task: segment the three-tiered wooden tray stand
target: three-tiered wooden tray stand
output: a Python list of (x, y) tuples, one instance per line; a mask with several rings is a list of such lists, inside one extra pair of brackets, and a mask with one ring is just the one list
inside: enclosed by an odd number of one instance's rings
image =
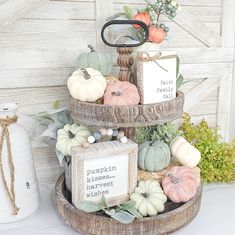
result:
[[(168, 234), (179, 229), (189, 223), (197, 214), (200, 208), (202, 190), (201, 186), (198, 188), (196, 196), (186, 203), (182, 203), (176, 204), (169, 201), (165, 204), (165, 211), (153, 217), (149, 217), (141, 219), (135, 219), (133, 223), (129, 224), (122, 224), (111, 218), (98, 214), (93, 213), (89, 214), (83, 212), (74, 207), (71, 202), (71, 198), (67, 197), (65, 190), (64, 175), (58, 179), (56, 186), (56, 194), (58, 210), (65, 222), (77, 231), (84, 235), (157, 235)], [(71, 110), (73, 119), (78, 123), (89, 126), (112, 127), (118, 127), (123, 129), (129, 138), (133, 138), (136, 127), (155, 125), (161, 123), (165, 123), (182, 117), (183, 112), (184, 96), (183, 92), (177, 91), (177, 95), (175, 99), (155, 104), (130, 106), (110, 106), (98, 104), (82, 102), (71, 98)], [(127, 80), (128, 68), (121, 66), (121, 71), (118, 78), (121, 80)], [(123, 64), (128, 64), (128, 55), (124, 56), (120, 63)]]

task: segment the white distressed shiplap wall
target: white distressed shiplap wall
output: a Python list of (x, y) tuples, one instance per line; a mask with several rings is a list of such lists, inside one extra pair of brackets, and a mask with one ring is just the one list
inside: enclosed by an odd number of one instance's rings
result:
[[(27, 11), (20, 9), (21, 15), (14, 14), (14, 18), (11, 18), (10, 9), (5, 17), (0, 17), (0, 102), (9, 101), (18, 101), (22, 106), (20, 112), (32, 115), (38, 112), (51, 108), (54, 101), (60, 99), (63, 105), (68, 105), (69, 98), (66, 86), (66, 80), (74, 69), (74, 62), (76, 57), (80, 52), (85, 50), (88, 43), (101, 48), (104, 47), (100, 39), (100, 30), (105, 18), (122, 9), (123, 5), (128, 5), (134, 8), (139, 8), (144, 4), (144, 0), (53, 0), (49, 1), (29, 0), (18, 0), (33, 6), (27, 5)], [(231, 90), (230, 88), (233, 64), (233, 46), (230, 39), (232, 33), (230, 28), (229, 17), (230, 12), (229, 8), (230, 0), (179, 0), (182, 6), (182, 11), (175, 22), (167, 22), (170, 28), (169, 39), (161, 47), (166, 48), (173, 48), (177, 50), (182, 62), (181, 70), (185, 78), (191, 82), (184, 85), (182, 89), (186, 94), (186, 102), (185, 109), (192, 114), (195, 121), (205, 117), (212, 126), (218, 123), (222, 126), (222, 134), (226, 134), (229, 127), (229, 110)], [(47, 183), (55, 180), (61, 170), (53, 151), (50, 147), (36, 143), (34, 143), (34, 149), (35, 163), (40, 183)], [(13, 7), (13, 0), (0, 0), (0, 13), (3, 6)]]

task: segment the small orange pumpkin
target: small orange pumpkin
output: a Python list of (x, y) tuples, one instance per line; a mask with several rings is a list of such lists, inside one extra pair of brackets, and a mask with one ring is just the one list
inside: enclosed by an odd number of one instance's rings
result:
[[(143, 22), (148, 26), (150, 26), (151, 22), (151, 19), (149, 14), (145, 12), (140, 12), (142, 13), (139, 13), (134, 16), (133, 16), (132, 20), (138, 20)], [(133, 25), (133, 27), (136, 27), (134, 28), (138, 29), (142, 27), (139, 25)]]
[(167, 35), (168, 34), (164, 31), (165, 30), (159, 27), (152, 26), (150, 27), (149, 28), (149, 38), (148, 38), (150, 42), (156, 43), (160, 43), (165, 40), (165, 39)]
[(125, 81), (117, 81), (115, 82), (110, 82), (106, 89), (104, 96), (104, 104), (107, 105), (117, 105), (121, 106), (126, 105), (135, 105), (139, 104), (140, 100), (140, 95), (139, 95), (137, 87), (129, 82)]
[(189, 201), (192, 198), (196, 195), (196, 192), (200, 181), (192, 169), (184, 166), (174, 166), (168, 171), (167, 172), (162, 182), (163, 189), (165, 194), (167, 195), (170, 200), (176, 203), (185, 202)]

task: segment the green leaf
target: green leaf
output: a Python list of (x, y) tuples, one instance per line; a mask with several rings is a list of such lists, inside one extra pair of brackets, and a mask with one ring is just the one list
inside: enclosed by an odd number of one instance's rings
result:
[(79, 209), (87, 213), (97, 212), (98, 211), (102, 210), (102, 208), (99, 204), (92, 201), (83, 201), (78, 204), (78, 209)]
[(99, 205), (103, 208), (108, 208), (108, 205), (107, 200), (104, 195), (102, 195), (100, 200)]
[(184, 80), (183, 76), (181, 74), (177, 79), (176, 84), (176, 88), (179, 89), (182, 84)]
[(130, 201), (128, 201), (123, 204), (122, 204), (121, 208), (124, 210), (126, 210), (130, 209), (135, 208), (136, 202), (132, 200)]
[(131, 208), (127, 210), (127, 211), (137, 218), (139, 218), (139, 219), (144, 217), (134, 208)]
[(176, 77), (180, 76), (179, 75), (179, 74), (180, 60), (178, 56), (176, 58)]
[(56, 100), (53, 106), (55, 110), (56, 109), (60, 109), (61, 107), (61, 101), (60, 100)]
[(127, 6), (124, 6), (123, 9), (128, 19), (132, 19), (134, 14), (133, 15), (133, 11), (131, 10), (132, 9)]
[(117, 212), (113, 215), (111, 217), (116, 220), (122, 223), (126, 224), (130, 224), (135, 218), (136, 217), (131, 214), (125, 211), (120, 211), (118, 212)]
[(105, 213), (111, 217), (112, 216), (116, 213), (115, 209), (110, 209), (112, 210), (104, 210)]

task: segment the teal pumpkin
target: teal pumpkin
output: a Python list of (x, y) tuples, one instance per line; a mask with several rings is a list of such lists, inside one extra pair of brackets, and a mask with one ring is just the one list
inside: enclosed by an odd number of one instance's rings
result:
[(147, 141), (145, 142), (139, 146), (138, 155), (138, 164), (140, 169), (152, 172), (160, 171), (167, 167), (170, 163), (171, 155), (170, 149), (168, 145), (160, 141), (154, 142)]
[(112, 56), (107, 52), (99, 52), (95, 51), (93, 47), (90, 45), (88, 45), (91, 51), (87, 53), (83, 53), (78, 56), (75, 63), (76, 69), (82, 68), (86, 68), (90, 67), (101, 72), (103, 76), (109, 75), (113, 67)]

